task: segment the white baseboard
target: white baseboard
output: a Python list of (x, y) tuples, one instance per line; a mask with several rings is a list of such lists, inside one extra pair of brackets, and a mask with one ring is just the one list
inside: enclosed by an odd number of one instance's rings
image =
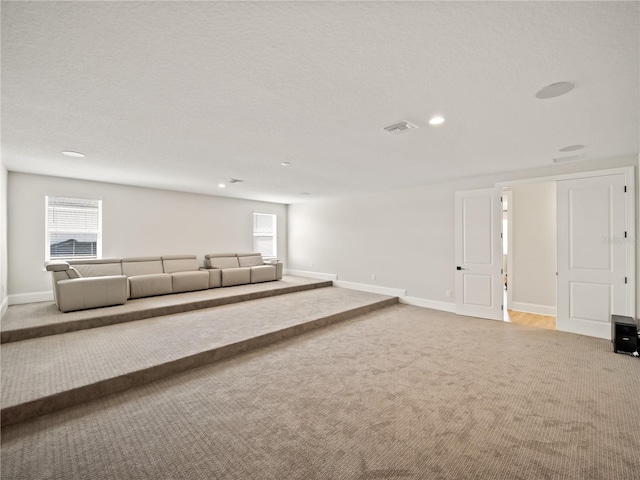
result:
[(399, 297), (399, 302), (405, 304), (426, 308), (455, 313), (455, 303), (445, 302), (407, 296), (406, 289), (402, 289), (338, 280), (338, 274), (332, 274), (285, 269), (284, 274), (334, 281), (334, 286), (344, 288), (363, 291), (385, 295)]
[(8, 297), (5, 297), (5, 298), (0, 305), (0, 319), (3, 317), (6, 312), (8, 308), (9, 303), (8, 301)]
[(385, 295), (399, 297), (404, 297), (406, 294), (406, 290), (392, 288), (374, 285), (364, 284), (354, 282), (342, 281), (334, 281), (334, 285), (337, 287), (350, 289), (363, 291)]
[(551, 316), (556, 316), (556, 307), (545, 305), (533, 304), (522, 302), (510, 302), (512, 303), (507, 305), (508, 309), (523, 312)]
[(305, 271), (297, 270), (285, 269), (283, 273), (289, 275), (299, 276), (318, 279), (323, 280), (336, 281), (338, 277), (336, 274), (331, 274), (316, 272)]
[(400, 303), (405, 304), (416, 306), (424, 308), (428, 308), (452, 313), (455, 313), (455, 303), (439, 301), (425, 299), (417, 297), (405, 296), (400, 298)]
[(11, 305), (31, 303), (49, 301), (53, 301), (54, 297), (52, 291), (45, 291), (41, 292), (36, 292), (20, 294), (13, 294), (8, 296), (8, 304)]
[(595, 337), (605, 339), (611, 340), (611, 328), (610, 324), (596, 321), (583, 320), (578, 322), (580, 324), (577, 326), (571, 322), (567, 325), (560, 323), (556, 326), (557, 330), (560, 331)]

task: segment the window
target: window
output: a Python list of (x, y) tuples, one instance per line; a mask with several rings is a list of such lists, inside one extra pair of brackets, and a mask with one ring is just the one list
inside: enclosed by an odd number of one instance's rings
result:
[(81, 199), (53, 196), (46, 196), (46, 221), (45, 230), (46, 234), (45, 253), (46, 260), (83, 258), (83, 259), (100, 258), (102, 253), (101, 224), (101, 210), (102, 204), (101, 200)]
[(268, 258), (273, 258), (277, 257), (276, 224), (277, 216), (272, 214), (253, 213), (253, 241), (254, 251), (262, 254), (263, 257)]

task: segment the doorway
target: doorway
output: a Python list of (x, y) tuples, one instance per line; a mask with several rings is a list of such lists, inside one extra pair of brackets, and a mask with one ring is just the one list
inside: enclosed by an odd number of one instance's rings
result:
[[(557, 330), (610, 339), (611, 314), (635, 317), (635, 244), (628, 239), (635, 239), (635, 167), (621, 168), (502, 182), (492, 188), (455, 192), (455, 232), (456, 314), (504, 321), (503, 304), (504, 281), (502, 231), (502, 188), (548, 183), (555, 196), (557, 212), (554, 235), (550, 229), (531, 230), (531, 224), (524, 224), (530, 230), (524, 237), (536, 247), (545, 247), (536, 240), (543, 232), (548, 235), (556, 249), (556, 264), (548, 268), (532, 262), (529, 254), (523, 256), (525, 263), (534, 264), (533, 274), (525, 275), (514, 259), (522, 252), (513, 225), (518, 209), (518, 199), (513, 197), (507, 211), (512, 210), (513, 215), (508, 217), (507, 236), (509, 243), (507, 269), (507, 303), (512, 309), (538, 315), (556, 314)], [(537, 287), (534, 291), (538, 298), (514, 295), (521, 286), (521, 292), (527, 292), (526, 284), (532, 280)], [(542, 300), (544, 292), (555, 294), (555, 303)], [(536, 281), (536, 273), (546, 272), (546, 281)], [(534, 195), (532, 205), (539, 207), (543, 199)]]
[(556, 227), (556, 182), (541, 182), (503, 188), (503, 268), (505, 272), (504, 313), (504, 321), (548, 329), (556, 329), (556, 248), (557, 244)]

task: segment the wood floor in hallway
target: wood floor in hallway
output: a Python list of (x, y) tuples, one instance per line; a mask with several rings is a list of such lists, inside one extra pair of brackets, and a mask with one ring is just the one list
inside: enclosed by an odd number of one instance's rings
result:
[(545, 329), (556, 330), (556, 317), (536, 314), (512, 310), (507, 310), (505, 316), (505, 321), (518, 324), (531, 326)]

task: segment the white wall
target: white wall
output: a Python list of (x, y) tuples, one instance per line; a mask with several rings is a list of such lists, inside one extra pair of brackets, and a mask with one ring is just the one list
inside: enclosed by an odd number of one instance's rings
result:
[(7, 201), (8, 195), (7, 190), (8, 173), (2, 162), (1, 156), (0, 159), (0, 318), (5, 312), (8, 305), (7, 287), (8, 283), (8, 253), (7, 246), (8, 242), (7, 237)]
[(512, 257), (512, 269), (509, 273), (509, 285), (512, 303), (507, 307), (511, 309), (555, 316), (556, 298), (556, 252), (557, 248), (556, 229), (556, 183), (538, 183), (513, 186), (509, 207), (512, 224), (512, 247), (509, 253)]
[[(446, 290), (454, 292), (454, 193), (458, 190), (491, 187), (497, 182), (635, 165), (639, 159), (635, 155), (602, 160), (551, 166), (547, 168), (432, 184), (336, 200), (289, 205), (289, 268), (293, 270), (337, 274), (339, 280), (406, 290), (408, 296), (449, 306), (455, 300), (446, 296)], [(371, 279), (372, 274), (376, 274), (376, 281)]]
[(101, 199), (103, 203), (103, 258), (181, 254), (196, 254), (201, 265), (205, 254), (220, 252), (252, 252), (253, 212), (277, 214), (278, 231), (278, 257), (286, 263), (287, 239), (287, 205), (235, 199), (61, 178), (8, 172), (8, 193), (9, 303), (45, 300), (51, 289), (50, 274), (42, 270), (45, 259), (45, 195), (54, 195)]
[[(279, 230), (278, 253), (289, 269), (337, 274), (341, 280), (407, 290), (409, 296), (450, 304), (455, 300), (445, 296), (446, 289), (454, 292), (453, 249), (453, 200), (455, 190), (489, 187), (501, 181), (633, 165), (640, 169), (639, 157), (635, 156), (564, 165), (542, 169), (434, 184), (338, 200), (290, 205), (287, 224), (287, 207), (282, 205), (83, 181), (8, 172), (8, 244), (7, 258), (0, 255), (0, 266), (5, 276), (9, 269), (8, 292), (17, 301), (22, 294), (51, 291), (50, 279), (42, 267), (44, 260), (44, 198), (45, 194), (94, 197), (103, 198), (104, 257), (119, 257), (152, 254), (194, 253), (202, 260), (203, 255), (210, 252), (251, 250), (251, 211), (277, 214)], [(4, 183), (0, 197), (0, 217), (7, 190)], [(640, 286), (640, 264), (638, 266), (636, 286)], [(635, 298), (640, 313), (640, 294)], [(640, 227), (640, 201), (637, 218)], [(635, 259), (640, 260), (640, 246)]]

